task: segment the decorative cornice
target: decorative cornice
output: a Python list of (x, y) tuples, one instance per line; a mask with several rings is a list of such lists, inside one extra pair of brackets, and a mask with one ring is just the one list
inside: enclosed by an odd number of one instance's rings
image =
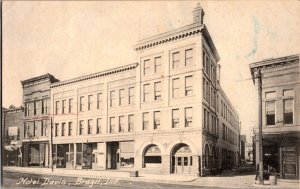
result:
[(50, 83), (59, 82), (59, 80), (57, 79), (52, 75), (48, 73), (47, 74), (41, 75), (36, 77), (21, 81), (21, 83), (23, 87), (29, 85), (41, 82), (42, 81), (47, 81), (45, 80), (52, 82)]
[(257, 62), (252, 63), (249, 65), (251, 74), (254, 82), (254, 73), (260, 68), (272, 68), (280, 66), (284, 66), (288, 64), (294, 63), (298, 63), (299, 65), (299, 54), (294, 54), (296, 55), (284, 56), (286, 57), (273, 58), (267, 59)]
[(64, 81), (54, 83), (50, 85), (50, 88), (54, 88), (57, 87), (74, 83), (86, 80), (94, 79), (95, 78), (102, 77), (114, 74), (121, 72), (122, 72), (134, 69), (138, 66), (138, 63), (134, 63), (132, 64), (131, 64), (119, 67), (104, 71), (79, 77), (71, 79)]
[(134, 46), (134, 50), (137, 51), (143, 50), (154, 47), (171, 42), (183, 39), (192, 36), (200, 34), (200, 33), (203, 34), (211, 48), (218, 62), (220, 58), (215, 46), (205, 25), (200, 23), (194, 23), (190, 25), (189, 25), (176, 29), (157, 35), (138, 41), (137, 45)]

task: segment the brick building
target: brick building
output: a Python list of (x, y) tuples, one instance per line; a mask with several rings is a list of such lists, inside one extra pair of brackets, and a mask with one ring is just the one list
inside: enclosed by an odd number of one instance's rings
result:
[[(259, 69), (262, 75), (262, 115), (263, 149), (263, 162), (265, 166), (270, 166), (274, 167), (281, 177), (290, 179), (299, 178), (299, 172), (300, 150), (299, 146), (300, 138), (300, 87), (299, 64), (299, 55), (293, 55), (284, 57), (268, 59), (253, 63), (250, 66), (251, 73), (254, 79)], [(256, 139), (255, 143), (256, 163), (259, 163), (259, 152), (258, 129), (255, 134)], [(254, 83), (257, 87), (258, 79), (257, 76), (254, 80)]]
[(2, 142), (3, 152), (2, 156), (3, 160), (3, 165), (6, 165), (21, 166), (22, 158), (22, 146), (23, 132), (24, 110), (23, 106), (19, 107), (10, 106), (9, 109), (3, 108), (2, 109), (2, 136), (3, 144)]
[(239, 154), (239, 119), (236, 111), (220, 86), (220, 74), (219, 55), (206, 27), (203, 22), (204, 11), (199, 4), (193, 11), (193, 23), (183, 27), (138, 41), (134, 48), (137, 54), (136, 63), (131, 64), (100, 72), (51, 84), (51, 104), (54, 124), (53, 129), (53, 145), (50, 150), (53, 166), (57, 168), (106, 170), (106, 169), (135, 170), (142, 172), (162, 174), (189, 174), (202, 176), (215, 173), (221, 169), (228, 169), (237, 166)]

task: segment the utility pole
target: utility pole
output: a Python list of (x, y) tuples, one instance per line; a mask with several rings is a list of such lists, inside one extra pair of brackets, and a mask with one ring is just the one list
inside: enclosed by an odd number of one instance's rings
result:
[(263, 185), (263, 156), (262, 133), (262, 89), (261, 70), (259, 67), (257, 71), (257, 76), (256, 76), (258, 80), (258, 101), (259, 105), (258, 116), (259, 136), (259, 184)]
[(50, 145), (49, 147), (50, 155), (49, 157), (50, 161), (49, 163), (51, 167), (51, 171), (53, 172), (53, 158), (52, 160), (53, 156), (52, 150), (53, 142), (53, 132), (52, 134), (53, 130), (53, 120), (51, 116), (50, 123)]

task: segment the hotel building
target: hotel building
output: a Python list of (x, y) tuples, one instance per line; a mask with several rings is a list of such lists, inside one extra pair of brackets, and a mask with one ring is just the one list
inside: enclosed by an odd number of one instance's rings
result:
[(207, 29), (203, 22), (204, 12), (201, 6), (197, 5), (193, 12), (193, 23), (171, 31), (138, 41), (134, 48), (137, 54), (136, 63), (131, 64), (100, 72), (51, 84), (51, 115), (53, 113), (52, 144), (49, 149), (52, 159), (49, 163), (57, 168), (105, 170), (109, 169), (126, 170), (130, 171), (135, 170), (145, 173), (170, 174), (186, 174), (202, 176), (215, 173), (222, 169), (232, 168), (238, 165), (239, 149), (239, 137), (240, 131), (238, 114), (220, 86), (220, 74), (219, 55)]

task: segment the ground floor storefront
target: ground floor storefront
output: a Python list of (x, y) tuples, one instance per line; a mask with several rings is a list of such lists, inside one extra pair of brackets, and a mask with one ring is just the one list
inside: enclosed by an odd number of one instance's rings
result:
[(24, 142), (23, 145), (23, 152), (22, 156), (23, 162), (23, 166), (28, 167), (26, 166), (31, 166), (48, 167), (49, 165), (49, 143), (47, 142)]
[[(263, 137), (263, 161), (264, 169), (270, 171), (268, 172), (277, 173), (282, 179), (299, 179), (300, 172), (299, 168), (300, 160), (300, 148), (299, 144), (300, 142), (300, 138), (298, 137), (286, 135), (286, 136), (283, 135), (279, 136), (267, 136)], [(258, 160), (259, 155), (256, 149), (256, 156), (257, 157), (256, 162), (260, 162)], [(256, 144), (256, 148), (257, 150), (259, 145), (258, 140)]]
[(52, 149), (52, 159), (53, 167), (59, 169), (79, 169), (102, 170), (118, 170), (131, 171), (135, 170), (143, 173), (166, 174), (185, 174), (200, 175), (201, 157), (192, 152), (190, 146), (184, 143), (179, 143), (171, 147), (168, 154), (163, 146), (154, 142), (145, 144), (138, 149), (135, 147), (135, 143), (134, 139), (129, 141), (110, 141), (102, 142), (80, 143), (53, 144)]

